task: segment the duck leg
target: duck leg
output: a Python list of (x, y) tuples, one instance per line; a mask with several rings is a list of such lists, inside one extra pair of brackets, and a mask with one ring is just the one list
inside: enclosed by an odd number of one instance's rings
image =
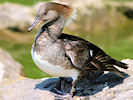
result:
[(53, 88), (51, 88), (51, 91), (55, 93), (60, 95), (64, 95), (69, 94), (64, 91), (65, 89), (65, 85), (69, 85), (67, 84), (71, 82), (71, 80), (66, 79), (68, 78), (63, 77), (59, 77), (59, 81), (58, 82), (54, 84)]
[(70, 93), (72, 96), (73, 100), (80, 100), (80, 97), (78, 96), (76, 96), (76, 84), (78, 81), (79, 80), (83, 77), (82, 76), (78, 76), (78, 79), (72, 82), (72, 88)]
[(64, 90), (66, 89), (64, 88), (66, 84), (69, 84), (67, 83), (72, 81), (68, 81), (68, 79), (63, 77), (59, 77), (59, 81), (53, 85), (55, 86), (50, 90), (55, 94), (53, 94), (55, 99), (64, 100), (62, 99), (67, 99), (67, 100), (71, 98), (72, 98), (72, 97), (71, 93), (66, 93)]

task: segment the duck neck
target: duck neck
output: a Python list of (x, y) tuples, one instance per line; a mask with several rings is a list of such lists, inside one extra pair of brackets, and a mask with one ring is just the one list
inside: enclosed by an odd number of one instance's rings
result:
[[(50, 38), (52, 40), (57, 40), (58, 38), (62, 33), (62, 31), (64, 27), (66, 21), (65, 17), (61, 16), (60, 17), (46, 24), (41, 28), (44, 29), (44, 32), (42, 34), (44, 33), (45, 37)], [(45, 28), (43, 28), (43, 27), (44, 27)]]

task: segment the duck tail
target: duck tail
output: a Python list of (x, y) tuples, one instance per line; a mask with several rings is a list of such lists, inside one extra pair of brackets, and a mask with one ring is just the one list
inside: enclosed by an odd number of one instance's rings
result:
[(110, 58), (111, 62), (115, 65), (124, 69), (128, 69), (128, 68), (127, 64), (120, 61), (118, 61), (112, 58)]

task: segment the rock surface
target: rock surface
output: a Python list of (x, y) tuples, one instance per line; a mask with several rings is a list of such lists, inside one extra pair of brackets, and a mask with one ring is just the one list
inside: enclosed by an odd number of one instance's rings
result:
[[(129, 67), (129, 69), (125, 70), (123, 70), (124, 75), (125, 73), (125, 78), (120, 77), (116, 75), (113, 73), (107, 73), (98, 77), (92, 78), (88, 80), (86, 77), (79, 81), (76, 85), (76, 90), (75, 94), (82, 100), (132, 100), (133, 96), (133, 60), (127, 59), (126, 59), (122, 61), (126, 63), (127, 63)], [(0, 100), (75, 100), (75, 98), (72, 98), (71, 95), (68, 94), (64, 96), (54, 93), (54, 88), (50, 90), (51, 87), (54, 87), (54, 84), (59, 80), (58, 78), (54, 78), (34, 79), (30, 79), (22, 77), (19, 77), (15, 79), (10, 79), (5, 81), (1, 83), (0, 88)], [(67, 83), (68, 84), (64, 86), (66, 92), (70, 91), (71, 87), (71, 80), (68, 80)]]
[(11, 55), (0, 48), (0, 83), (5, 79), (9, 78), (13, 78), (12, 79), (19, 76), (20, 75), (24, 75), (23, 69), (22, 65), (21, 65), (17, 62), (13, 60), (14, 59), (10, 56)]
[(32, 9), (29, 7), (17, 4), (11, 3), (3, 3), (5, 4), (0, 4), (0, 13), (1, 11), (0, 15), (0, 19), (2, 19), (0, 22), (0, 29), (11, 27), (16, 27), (22, 29), (25, 27), (26, 27), (26, 25), (32, 24), (34, 20), (33, 17), (32, 13)]

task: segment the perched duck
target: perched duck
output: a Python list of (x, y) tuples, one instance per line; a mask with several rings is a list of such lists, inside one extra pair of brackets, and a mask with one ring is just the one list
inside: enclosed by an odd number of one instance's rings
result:
[(71, 77), (73, 80), (72, 84), (73, 84), (72, 92), (73, 90), (74, 92), (74, 86), (77, 81), (85, 75), (88, 75), (89, 78), (89, 72), (94, 72), (99, 71), (103, 72), (104, 71), (109, 71), (114, 72), (119, 75), (123, 77), (123, 73), (117, 69), (114, 65), (126, 69), (128, 68), (126, 64), (121, 62), (114, 59), (108, 55), (101, 49), (95, 45), (85, 40), (78, 37), (62, 33), (62, 31), (65, 25), (69, 22), (74, 19), (75, 15), (75, 11), (73, 7), (69, 5), (67, 5), (51, 2), (47, 2), (42, 5), (38, 8), (36, 19), (32, 26), (27, 31), (31, 31), (34, 27), (40, 23), (44, 22), (44, 24), (41, 29), (39, 33), (37, 34), (31, 51), (32, 57), (35, 63), (40, 69), (49, 74), (54, 76), (61, 77)]

